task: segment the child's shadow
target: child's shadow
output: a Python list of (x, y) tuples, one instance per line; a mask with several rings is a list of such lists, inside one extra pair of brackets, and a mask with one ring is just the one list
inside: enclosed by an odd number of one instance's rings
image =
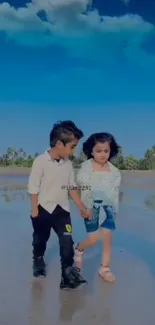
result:
[(97, 245), (88, 249), (87, 250), (84, 256), (84, 275), (85, 275), (89, 285), (87, 287), (87, 293), (90, 294), (94, 293), (94, 287), (95, 289), (98, 282), (100, 279), (98, 275), (98, 271), (101, 261), (101, 243), (100, 241)]
[(86, 295), (85, 290), (86, 292), (86, 286), (79, 290), (79, 289), (67, 292), (61, 291), (60, 292), (59, 299), (60, 303), (60, 307), (59, 320), (64, 322), (68, 322), (68, 323), (72, 322), (72, 319), (75, 314), (84, 310), (85, 309), (86, 299)]

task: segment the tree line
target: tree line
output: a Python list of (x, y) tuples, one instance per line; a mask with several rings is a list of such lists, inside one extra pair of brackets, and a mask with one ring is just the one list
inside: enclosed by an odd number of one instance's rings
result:
[[(139, 159), (132, 155), (126, 156), (124, 156), (123, 151), (124, 150), (120, 149), (119, 153), (112, 161), (113, 164), (117, 167), (122, 170), (155, 170), (155, 144), (154, 146), (146, 151), (143, 157)], [(34, 160), (34, 159), (40, 154), (36, 152), (34, 155), (27, 154), (22, 148), (18, 149), (12, 148), (14, 147), (9, 147), (5, 152), (0, 158), (0, 166), (12, 166), (27, 167), (31, 167)], [(78, 157), (73, 156), (71, 159), (74, 167), (78, 169), (80, 165), (86, 158), (83, 152), (81, 152)]]

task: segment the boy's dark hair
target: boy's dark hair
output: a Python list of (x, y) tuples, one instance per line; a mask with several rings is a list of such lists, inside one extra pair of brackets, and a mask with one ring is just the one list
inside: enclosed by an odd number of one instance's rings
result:
[(50, 133), (50, 146), (51, 148), (55, 146), (58, 141), (63, 141), (61, 142), (65, 145), (73, 140), (73, 137), (79, 140), (84, 136), (83, 132), (79, 129), (77, 127), (73, 121), (68, 120), (66, 121), (60, 121), (54, 124), (53, 127), (53, 128)]
[(92, 153), (92, 151), (94, 147), (97, 143), (102, 143), (109, 142), (110, 147), (111, 149), (109, 159), (110, 160), (116, 156), (118, 154), (120, 147), (116, 142), (115, 138), (110, 134), (108, 133), (94, 133), (84, 142), (83, 147), (83, 151), (87, 158), (88, 159), (93, 158)]

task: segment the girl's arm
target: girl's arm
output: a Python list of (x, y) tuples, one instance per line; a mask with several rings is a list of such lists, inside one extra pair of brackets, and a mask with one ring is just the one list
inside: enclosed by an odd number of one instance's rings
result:
[(69, 193), (72, 199), (77, 206), (81, 212), (83, 217), (85, 218), (89, 218), (91, 216), (89, 212), (87, 210), (84, 203), (81, 198), (80, 191), (79, 191), (77, 183), (75, 179), (75, 175), (74, 170), (72, 165), (71, 163), (71, 167), (69, 181)]
[(81, 195), (81, 199), (82, 201), (88, 209), (92, 209), (93, 207), (93, 198), (91, 184), (91, 172), (88, 167), (87, 164), (84, 163), (79, 170), (77, 174), (77, 180), (78, 186), (80, 190)]
[(113, 199), (114, 204), (113, 202), (113, 204), (115, 212), (117, 213), (119, 208), (119, 198), (120, 190), (121, 178), (121, 174), (119, 170), (117, 170), (114, 177), (114, 184)]

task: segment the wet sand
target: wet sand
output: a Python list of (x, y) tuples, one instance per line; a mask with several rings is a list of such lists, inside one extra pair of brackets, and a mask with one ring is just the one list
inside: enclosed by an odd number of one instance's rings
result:
[[(0, 189), (3, 188), (11, 190), (17, 189), (19, 190), (26, 189), (27, 185), (28, 176), (29, 176), (31, 169), (32, 168), (24, 167), (16, 167), (12, 166), (6, 167), (1, 167), (0, 165)], [(139, 171), (133, 170), (135, 171), (121, 171), (122, 177), (122, 183), (124, 187), (131, 187), (142, 189), (154, 189), (155, 191), (155, 171)], [(135, 179), (135, 182), (132, 181)], [(76, 174), (76, 169), (75, 172)]]
[[(0, 176), (28, 176), (30, 174), (31, 168), (27, 167), (23, 167), (13, 166), (4, 167), (0, 166)], [(155, 180), (155, 171), (147, 171), (135, 170), (129, 171), (130, 170), (126, 171), (122, 171), (122, 174), (124, 174), (124, 173), (131, 177), (136, 177), (140, 178), (143, 177), (148, 178), (154, 178)]]
[[(29, 216), (29, 202), (25, 191), (12, 189), (8, 192), (1, 189), (0, 202), (0, 218), (1, 222), (0, 233), (0, 254), (1, 258), (0, 277), (0, 325), (54, 325), (58, 324), (77, 325), (81, 324), (98, 325), (152, 325), (155, 321), (155, 311), (154, 307), (155, 295), (155, 261), (154, 257), (155, 247), (155, 238), (154, 234), (155, 224), (155, 210), (146, 205), (146, 200), (154, 196), (154, 189), (146, 187), (150, 180), (137, 177), (127, 187), (128, 177), (124, 179), (126, 186), (122, 185), (123, 195), (121, 201), (120, 212), (117, 221), (117, 230), (114, 235), (112, 268), (116, 275), (117, 281), (115, 285), (108, 284), (98, 277), (97, 273), (100, 262), (101, 243), (86, 252), (84, 262), (84, 274), (89, 284), (77, 291), (63, 292), (59, 290), (60, 273), (59, 250), (56, 236), (52, 233), (48, 246), (46, 257), (48, 268), (48, 274), (46, 279), (34, 280), (32, 276), (31, 263), (31, 237), (32, 231)], [(75, 241), (86, 236), (82, 220), (78, 215), (77, 209), (71, 204), (73, 227), (73, 234)], [(5, 200), (4, 192), (10, 194), (10, 201)], [(142, 190), (134, 186), (140, 183)]]
[(0, 176), (28, 176), (31, 170), (31, 168), (27, 167), (20, 167), (12, 166), (4, 167), (0, 166)]

